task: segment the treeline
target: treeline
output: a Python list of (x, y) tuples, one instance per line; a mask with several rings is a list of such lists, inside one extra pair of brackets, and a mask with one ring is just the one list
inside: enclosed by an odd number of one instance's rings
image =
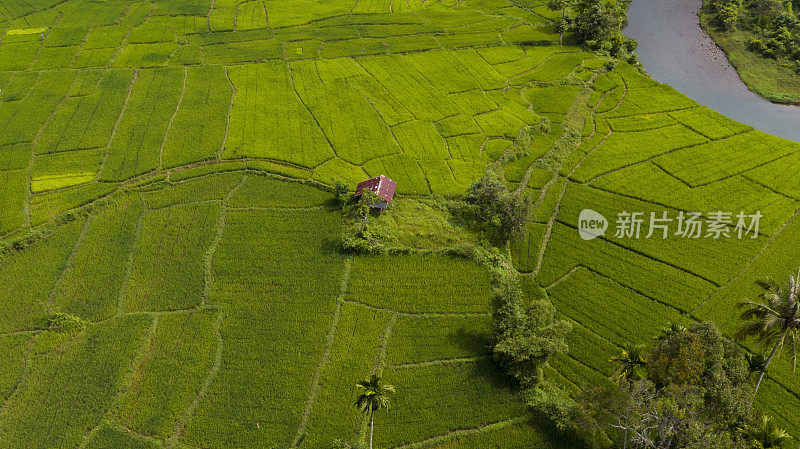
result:
[(622, 34), (622, 30), (627, 20), (627, 11), (631, 0), (548, 0), (547, 6), (552, 10), (560, 13), (560, 17), (556, 20), (556, 26), (561, 35), (560, 44), (564, 42), (564, 33), (570, 33), (570, 37), (594, 52), (625, 60), (633, 65), (639, 64), (634, 53), (638, 43), (633, 39), (627, 38)]
[(739, 30), (744, 30), (752, 33), (747, 42), (747, 48), (768, 58), (775, 59), (788, 59), (794, 70), (800, 73), (800, 18), (796, 11), (800, 11), (800, 0), (706, 0), (703, 7), (713, 16), (713, 24), (723, 31), (729, 32)]

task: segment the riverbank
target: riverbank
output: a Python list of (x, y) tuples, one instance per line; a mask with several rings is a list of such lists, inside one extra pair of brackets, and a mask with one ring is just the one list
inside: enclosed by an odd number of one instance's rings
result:
[(735, 120), (770, 134), (800, 142), (800, 107), (771, 103), (750, 90), (729, 62), (724, 52), (701, 27), (698, 20), (701, 0), (635, 0), (630, 4), (628, 26), (622, 31), (639, 42), (637, 54), (647, 73), (657, 81), (668, 84), (699, 103)]
[(746, 42), (753, 34), (745, 30), (740, 30), (729, 32), (721, 32), (711, 23), (713, 16), (701, 10), (699, 14), (700, 25), (703, 29), (725, 53), (729, 62), (736, 70), (739, 76), (751, 91), (763, 98), (772, 102), (782, 104), (800, 104), (800, 76), (793, 70), (782, 65), (782, 61), (766, 58), (747, 49)]

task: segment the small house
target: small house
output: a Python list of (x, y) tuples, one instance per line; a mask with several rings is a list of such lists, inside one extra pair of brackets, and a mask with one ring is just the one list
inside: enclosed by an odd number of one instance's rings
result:
[(396, 186), (396, 182), (382, 175), (360, 182), (357, 186), (355, 193), (355, 197), (359, 200), (364, 189), (372, 190), (379, 197), (384, 200), (371, 205), (371, 207), (383, 210), (387, 208), (392, 201), (395, 194)]

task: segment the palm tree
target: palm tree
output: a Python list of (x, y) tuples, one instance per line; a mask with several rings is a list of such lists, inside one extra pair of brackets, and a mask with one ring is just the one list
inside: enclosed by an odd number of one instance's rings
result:
[(756, 282), (764, 290), (756, 300), (744, 300), (737, 304), (737, 308), (742, 311), (740, 317), (743, 322), (733, 336), (740, 341), (752, 336), (764, 348), (772, 346), (772, 350), (766, 360), (756, 383), (755, 391), (757, 392), (769, 365), (778, 351), (788, 345), (791, 357), (794, 372), (796, 368), (798, 336), (800, 328), (800, 305), (797, 297), (800, 286), (800, 269), (797, 276), (791, 276), (785, 289), (769, 278)]
[[(632, 381), (644, 378), (643, 371), (646, 366), (646, 362), (644, 358), (644, 345), (635, 345), (628, 342), (623, 345), (621, 353), (619, 356), (612, 357), (611, 361), (621, 363), (615, 374), (615, 379), (618, 384), (624, 381), (628, 384), (629, 392), (632, 388)], [(627, 449), (628, 435), (628, 429), (630, 409), (630, 402), (626, 408), (625, 425), (625, 429), (623, 439), (623, 449)]]
[(760, 419), (750, 425), (746, 425), (740, 429), (745, 438), (758, 443), (765, 449), (782, 447), (786, 443), (793, 437), (784, 429), (779, 428), (772, 417), (767, 415), (762, 415)]
[(622, 347), (621, 354), (612, 358), (611, 362), (618, 362), (620, 365), (615, 374), (615, 378), (618, 382), (622, 380), (628, 381), (637, 380), (644, 377), (643, 371), (646, 366), (646, 362), (644, 358), (644, 345), (636, 345), (629, 343), (625, 343)]
[(663, 328), (660, 334), (653, 338), (658, 341), (662, 341), (674, 335), (687, 331), (686, 327), (680, 324), (676, 323), (670, 323), (667, 327)]
[(374, 415), (375, 411), (388, 409), (390, 405), (389, 400), (389, 396), (395, 392), (395, 387), (391, 385), (383, 383), (382, 378), (374, 374), (367, 380), (362, 380), (356, 384), (362, 391), (355, 404), (363, 414), (369, 413), (370, 421), (370, 449), (372, 449), (373, 441)]

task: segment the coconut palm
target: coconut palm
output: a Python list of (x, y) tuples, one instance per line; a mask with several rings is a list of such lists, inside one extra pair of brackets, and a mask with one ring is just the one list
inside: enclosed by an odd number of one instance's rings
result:
[[(627, 383), (629, 390), (632, 389), (632, 381), (644, 378), (643, 371), (646, 366), (646, 362), (644, 358), (644, 346), (625, 343), (619, 356), (612, 357), (611, 361), (621, 364), (615, 373), (615, 380), (619, 383)], [(630, 404), (627, 405), (625, 416), (625, 429), (623, 439), (623, 449), (627, 449), (628, 437), (628, 427), (630, 411)]]
[(372, 449), (373, 441), (374, 415), (375, 411), (388, 409), (390, 404), (389, 400), (389, 396), (395, 392), (395, 387), (391, 385), (383, 383), (382, 378), (374, 374), (367, 380), (362, 380), (356, 384), (362, 391), (355, 404), (363, 414), (369, 414), (370, 424), (370, 449)]
[(758, 444), (762, 448), (766, 449), (782, 447), (787, 442), (792, 439), (791, 435), (784, 429), (778, 427), (773, 418), (767, 415), (763, 415), (752, 424), (744, 426), (740, 430), (746, 439)]
[(756, 300), (743, 300), (736, 306), (741, 312), (740, 317), (743, 322), (733, 336), (739, 341), (752, 337), (764, 348), (772, 347), (770, 354), (765, 361), (755, 387), (757, 391), (770, 364), (776, 354), (786, 346), (789, 350), (793, 368), (795, 371), (797, 358), (798, 330), (800, 330), (800, 305), (798, 301), (798, 290), (800, 286), (800, 269), (797, 276), (791, 276), (785, 288), (770, 279), (761, 280), (756, 283), (764, 290)]
[(636, 345), (629, 343), (622, 345), (622, 350), (619, 356), (612, 357), (611, 361), (621, 364), (615, 373), (615, 378), (618, 382), (622, 380), (631, 381), (640, 379), (644, 377), (643, 371), (646, 366), (646, 362), (644, 358), (644, 354), (645, 350), (643, 345)]
[(676, 323), (670, 323), (667, 327), (663, 328), (660, 334), (653, 338), (658, 341), (661, 341), (666, 339), (677, 334), (688, 331), (686, 327), (680, 324)]

